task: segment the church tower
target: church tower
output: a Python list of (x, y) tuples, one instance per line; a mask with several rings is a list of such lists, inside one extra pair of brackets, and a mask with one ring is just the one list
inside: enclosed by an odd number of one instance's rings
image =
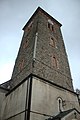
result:
[[(2, 99), (1, 100), (0, 107), (1, 105), (0, 112), (0, 119), (3, 120), (80, 120), (80, 111), (79, 113), (80, 108), (80, 104), (79, 102), (80, 100), (77, 94), (77, 93), (74, 92), (70, 70), (67, 56), (61, 31), (61, 27), (62, 25), (55, 19), (42, 9), (39, 6), (37, 9), (24, 27), (23, 29), (24, 31), (22, 39), (17, 58), (16, 59), (15, 64), (12, 75), (11, 80), (1, 85), (0, 86), (0, 97), (2, 98), (2, 94), (3, 95), (3, 99)], [(11, 88), (4, 91), (2, 92), (2, 88), (8, 86), (7, 88)]]
[(70, 72), (68, 60), (65, 48), (61, 31), (61, 24), (47, 13), (43, 10), (40, 8), (38, 8), (34, 14), (32, 16), (28, 22), (23, 28), (24, 32), (21, 44), (18, 55), (16, 61), (12, 77), (13, 84), (17, 85), (16, 84), (21, 81), (27, 76), (31, 73), (50, 81), (63, 87), (73, 91), (73, 88), (71, 74)]

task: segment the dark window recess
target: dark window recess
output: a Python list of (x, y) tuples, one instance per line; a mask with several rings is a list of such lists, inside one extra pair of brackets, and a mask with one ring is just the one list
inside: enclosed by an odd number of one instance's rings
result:
[(48, 21), (48, 27), (50, 30), (50, 23)]
[(52, 24), (48, 22), (48, 28), (52, 31), (54, 31), (54, 27), (53, 24)]
[(52, 31), (54, 31), (54, 28), (52, 24)]

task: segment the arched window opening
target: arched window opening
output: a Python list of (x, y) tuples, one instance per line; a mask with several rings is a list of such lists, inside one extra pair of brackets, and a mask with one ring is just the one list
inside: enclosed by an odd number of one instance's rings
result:
[(64, 110), (63, 106), (64, 107), (63, 105), (64, 101), (61, 97), (60, 97), (57, 98), (58, 108), (58, 112), (60, 112)]

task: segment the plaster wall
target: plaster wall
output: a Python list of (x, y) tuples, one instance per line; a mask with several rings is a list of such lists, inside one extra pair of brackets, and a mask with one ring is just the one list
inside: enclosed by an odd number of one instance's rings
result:
[(6, 91), (1, 89), (0, 87), (0, 120), (1, 118), (1, 112), (3, 100), (4, 100)]
[[(65, 106), (63, 107), (65, 111), (66, 110), (76, 107), (74, 108), (78, 108), (79, 105), (78, 102), (76, 94), (69, 92), (68, 91), (61, 88), (58, 88), (58, 87), (45, 82), (43, 80), (34, 78), (33, 80), (32, 93), (31, 109), (31, 111), (35, 112), (35, 113), (31, 113), (31, 120), (35, 119), (36, 120), (40, 120), (38, 119), (44, 120), (44, 117), (47, 118), (50, 116), (48, 115), (52, 116), (57, 115), (59, 113), (58, 109), (58, 105), (57, 98), (60, 97), (64, 100), (65, 100)], [(39, 114), (35, 114), (37, 113), (41, 113)], [(42, 114), (46, 114), (46, 116), (44, 115)]]
[[(8, 95), (6, 96), (5, 97), (5, 98), (3, 102), (1, 112), (1, 120), (6, 120), (4, 119), (8, 120), (6, 119), (13, 120), (23, 120), (24, 118), (24, 112), (21, 111), (24, 111), (25, 109), (26, 95), (27, 85), (27, 81), (22, 84), (12, 92)], [(19, 112), (23, 112), (22, 113), (18, 115), (16, 114), (21, 113)]]

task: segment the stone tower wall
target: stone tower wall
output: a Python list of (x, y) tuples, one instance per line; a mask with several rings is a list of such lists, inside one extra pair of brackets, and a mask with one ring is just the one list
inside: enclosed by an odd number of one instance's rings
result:
[[(44, 13), (39, 12), (38, 29), (38, 37), (37, 42), (36, 59), (34, 65), (34, 74), (36, 74), (48, 80), (50, 80), (57, 84), (58, 84), (66, 88), (73, 90), (72, 81), (69, 67), (68, 60), (64, 44), (60, 28), (60, 25), (53, 20), (51, 18), (51, 20), (53, 23), (54, 31), (51, 31), (48, 27), (48, 21), (50, 18), (43, 14)], [(55, 56), (58, 63), (57, 67), (55, 66), (53, 66), (52, 62), (52, 58), (53, 54)], [(50, 40), (51, 36), (55, 41), (55, 47), (50, 45)]]
[(28, 27), (25, 27), (21, 43), (18, 54), (16, 59), (15, 64), (13, 71), (11, 85), (13, 87), (15, 86), (28, 76), (28, 75), (32, 73), (33, 63), (33, 57), (34, 47), (34, 43), (37, 27), (38, 15), (37, 15), (34, 17), (35, 18), (30, 21), (29, 22), (27, 26)]
[[(39, 10), (33, 17), (31, 17), (27, 24), (24, 28), (24, 32), (20, 48), (18, 54), (15, 64), (13, 72), (12, 77), (11, 85), (14, 86), (18, 84), (20, 82), (30, 74), (33, 73), (48, 80), (52, 81), (56, 84), (58, 84), (68, 89), (73, 90), (72, 81), (69, 67), (68, 60), (64, 44), (60, 28), (60, 24), (54, 19), (48, 15), (44, 13), (45, 12)], [(51, 30), (52, 28), (49, 29), (48, 24), (49, 20), (53, 25), (53, 30)], [(54, 47), (51, 42), (51, 38), (52, 40), (53, 38), (55, 46), (54, 44)], [(37, 40), (36, 45), (36, 49), (35, 46), (35, 41)], [(37, 34), (37, 39), (36, 36), (36, 32)]]

